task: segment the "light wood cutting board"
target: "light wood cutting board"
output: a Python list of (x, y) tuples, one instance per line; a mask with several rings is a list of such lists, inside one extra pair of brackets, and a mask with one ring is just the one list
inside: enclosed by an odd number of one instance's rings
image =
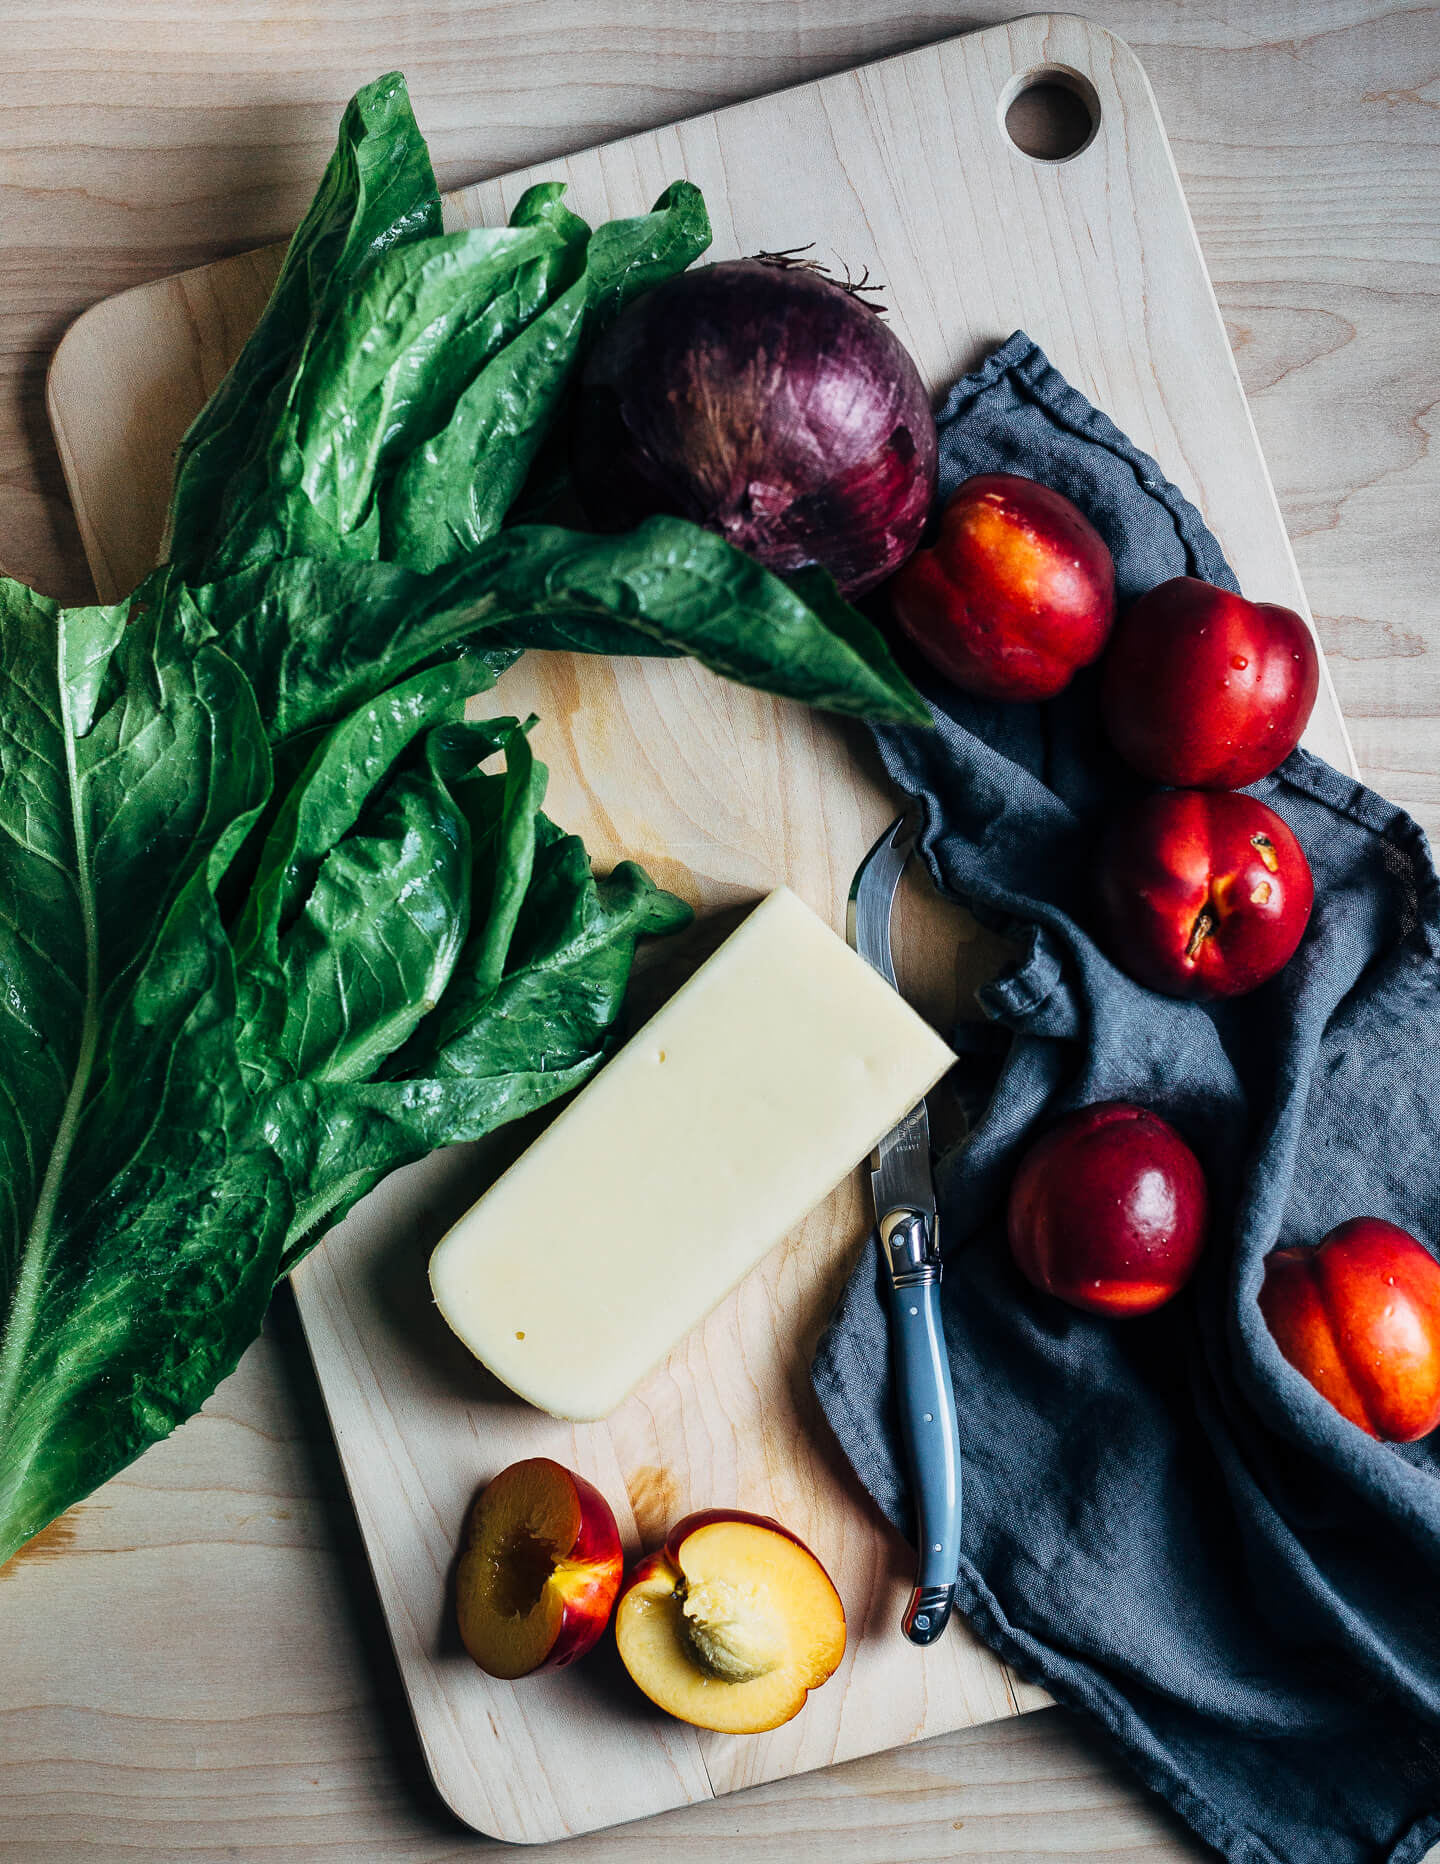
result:
[[(867, 1232), (860, 1174), (817, 1211), (604, 1425), (567, 1426), (526, 1408), (491, 1381), (436, 1320), (424, 1278), (429, 1245), (510, 1156), (524, 1134), (442, 1154), (393, 1176), (315, 1251), (294, 1278), (297, 1299), (424, 1751), (439, 1790), (461, 1818), (491, 1835), (533, 1843), (615, 1822), (1044, 1704), (958, 1625), (930, 1652), (912, 1650), (896, 1631), (911, 1558), (851, 1478), (809, 1395), (808, 1362), (818, 1332)], [(499, 223), (532, 181), (562, 177), (590, 220), (643, 211), (677, 175), (702, 186), (716, 229), (712, 258), (816, 243), (818, 255), (883, 281), (891, 319), (937, 392), (1018, 326), (1158, 461), (1207, 515), (1249, 594), (1308, 611), (1150, 88), (1129, 48), (1107, 32), (1071, 16), (1035, 16), (469, 188), (446, 202), (451, 226)], [(463, 1511), (479, 1484), (511, 1459), (541, 1452), (582, 1469), (610, 1497), (630, 1547), (653, 1543), (690, 1506), (736, 1504), (780, 1516), (818, 1550), (839, 1583), (852, 1631), (846, 1664), (792, 1724), (762, 1737), (709, 1736), (653, 1713), (626, 1681), (610, 1646), (576, 1669), (507, 1686), (484, 1678), (459, 1649), (447, 1598)], [(541, 715), (533, 742), (551, 770), (549, 813), (584, 836), (601, 868), (630, 855), (699, 908), (698, 931), (639, 978), (634, 994), (647, 1009), (761, 893), (783, 879), (839, 928), (852, 868), (894, 809), (860, 730), (722, 682), (687, 663), (530, 655), (503, 679), (490, 709)], [(50, 370), (50, 413), (102, 600), (124, 594), (155, 561), (174, 446), (259, 315), (282, 256), (275, 247), (144, 286), (95, 306), (67, 333)], [(996, 956), (970, 920), (915, 888), (901, 930), (901, 986), (943, 1029)], [(1086, 98), (1097, 126), (1088, 146), (1062, 163), (1032, 160), (1005, 133), (1006, 105), (1040, 76)], [(1348, 769), (1354, 762), (1327, 674), (1307, 744)]]

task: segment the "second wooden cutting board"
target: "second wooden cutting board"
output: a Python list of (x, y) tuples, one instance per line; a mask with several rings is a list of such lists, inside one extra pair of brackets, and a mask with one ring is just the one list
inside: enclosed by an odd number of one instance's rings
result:
[[(809, 1396), (808, 1363), (818, 1331), (866, 1233), (859, 1175), (819, 1210), (603, 1425), (569, 1427), (525, 1408), (488, 1380), (434, 1317), (423, 1273), (430, 1243), (495, 1172), (510, 1138), (491, 1148), (456, 1149), (392, 1177), (316, 1250), (295, 1277), (296, 1294), (419, 1734), (438, 1787), (461, 1818), (492, 1835), (532, 1842), (581, 1831), (1043, 1704), (959, 1627), (923, 1654), (895, 1630), (911, 1558), (850, 1477)], [(572, 204), (592, 221), (642, 211), (678, 175), (702, 186), (716, 229), (712, 258), (816, 243), (818, 256), (883, 281), (891, 318), (937, 392), (1020, 325), (1203, 509), (1248, 592), (1304, 610), (1304, 598), (1147, 81), (1128, 47), (1072, 16), (1036, 16), (486, 183), (448, 200), (449, 224), (496, 224), (536, 179), (567, 179)], [(477, 1485), (513, 1457), (540, 1452), (582, 1469), (613, 1501), (632, 1550), (692, 1506), (735, 1504), (778, 1515), (814, 1545), (838, 1580), (852, 1629), (846, 1665), (794, 1722), (764, 1737), (706, 1736), (653, 1713), (628, 1686), (612, 1653), (512, 1687), (482, 1677), (457, 1645), (447, 1598), (459, 1521)], [(552, 771), (548, 812), (584, 836), (601, 868), (629, 855), (696, 905), (706, 940), (782, 879), (839, 928), (853, 866), (893, 809), (861, 732), (671, 662), (626, 662), (531, 654), (488, 697), (496, 711), (540, 714), (533, 743)], [(278, 248), (142, 287), (90, 310), (64, 339), (50, 374), (51, 415), (102, 599), (123, 595), (156, 558), (174, 444), (253, 326), (278, 266)], [(902, 985), (943, 1029), (989, 959), (964, 915), (917, 900), (903, 930)], [(1036, 81), (1060, 82), (1083, 100), (1095, 132), (1071, 160), (1032, 160), (1005, 133), (1006, 106)], [(1353, 761), (1327, 676), (1307, 743), (1346, 768)]]

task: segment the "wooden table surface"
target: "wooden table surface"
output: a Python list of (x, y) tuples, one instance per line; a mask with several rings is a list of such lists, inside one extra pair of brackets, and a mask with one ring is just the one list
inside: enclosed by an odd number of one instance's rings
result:
[[(1024, 0), (914, 9), (886, 0), (210, 0), (0, 0), (0, 563), (48, 593), (83, 601), (91, 590), (43, 410), (48, 353), (79, 310), (123, 286), (285, 234), (304, 209), (349, 91), (386, 67), (405, 68), (445, 187), (1010, 15)], [(0, 1861), (212, 1859), (423, 1864), (498, 1850), (455, 1824), (428, 1788), (289, 1296), (278, 1297), (264, 1335), (202, 1413), (0, 1571)], [(1436, 601), (1440, 466), (1432, 453), (1440, 389), (1440, 8), (1399, 0), (1120, 0), (1090, 10), (1136, 47), (1154, 83), (1363, 772), (1434, 831), (1440, 823), (1440, 607)], [(749, 1864), (951, 1859), (1195, 1859), (1209, 1855), (1074, 1722), (1050, 1710), (570, 1842), (566, 1860), (727, 1860), (741, 1841)]]

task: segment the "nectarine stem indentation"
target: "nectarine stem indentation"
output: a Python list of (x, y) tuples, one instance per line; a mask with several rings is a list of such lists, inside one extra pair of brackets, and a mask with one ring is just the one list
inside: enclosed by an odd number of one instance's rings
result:
[(1196, 961), (1206, 939), (1213, 932), (1216, 922), (1216, 917), (1212, 910), (1207, 906), (1196, 916), (1185, 952), (1186, 960), (1192, 963)]

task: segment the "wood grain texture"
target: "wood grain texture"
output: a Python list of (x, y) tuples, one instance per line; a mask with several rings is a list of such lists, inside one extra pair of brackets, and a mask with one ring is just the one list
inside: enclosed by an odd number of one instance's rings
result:
[[(1019, 325), (1038, 338), (1057, 367), (1152, 455), (1203, 511), (1246, 589), (1305, 612), (1305, 598), (1210, 287), (1143, 68), (1119, 40), (1074, 18), (1037, 16), (525, 170), (449, 197), (447, 225), (500, 225), (533, 181), (564, 178), (570, 204), (592, 221), (643, 211), (681, 173), (703, 188), (716, 229), (711, 258), (814, 244), (840, 267), (884, 281), (892, 323), (938, 393)], [(173, 450), (257, 317), (281, 254), (271, 248), (135, 289), (95, 306), (65, 335), (50, 370), (49, 410), (100, 598), (113, 601), (134, 586), (159, 555)], [(1070, 162), (1033, 161), (1014, 148), (1001, 127), (1005, 108), (1024, 82), (1045, 71), (1086, 86), (1100, 113), (1096, 139)], [(1345, 768), (1354, 762), (1327, 671), (1305, 743)]]
[[(907, 1586), (904, 1550), (837, 1462), (808, 1386), (813, 1345), (868, 1228), (862, 1173), (813, 1214), (604, 1425), (576, 1430), (526, 1409), (446, 1348), (419, 1267), (442, 1228), (429, 1214), (452, 1183), (464, 1208), (489, 1175), (452, 1156), (392, 1179), (295, 1276), (297, 1298), (428, 1766), (450, 1808), (482, 1832), (535, 1843), (1017, 1712), (1016, 1684), (962, 1628), (921, 1654), (894, 1633)], [(1035, 16), (533, 168), (449, 198), (450, 224), (501, 224), (532, 182), (563, 177), (571, 204), (593, 222), (642, 211), (680, 173), (702, 186), (715, 224), (714, 258), (815, 242), (847, 268), (884, 280), (891, 319), (936, 393), (1018, 325), (1040, 336), (1059, 367), (1174, 473), (1218, 531), (1245, 584), (1303, 610), (1303, 596), (1146, 78), (1116, 37), (1069, 16)], [(842, 1670), (794, 1722), (766, 1736), (735, 1738), (675, 1729), (594, 1664), (512, 1688), (476, 1674), (450, 1628), (449, 1579), (458, 1526), (478, 1480), (528, 1453), (579, 1464), (607, 1494), (636, 1493), (649, 1503), (648, 1538), (693, 1507), (735, 1505), (775, 1515), (797, 1530), (833, 1571), (853, 1631)], [(894, 809), (857, 731), (714, 679), (692, 665), (532, 655), (481, 706), (540, 717), (532, 740), (552, 771), (551, 806), (603, 867), (636, 856), (697, 907), (701, 941), (781, 878), (838, 927), (854, 864)], [(88, 311), (61, 343), (50, 372), (50, 409), (87, 551), (104, 597), (133, 586), (158, 553), (173, 446), (247, 333), (274, 268), (273, 249), (131, 290)], [(1094, 139), (1070, 162), (1032, 161), (1002, 128), (1008, 101), (1039, 72), (1084, 86), (1099, 115)], [(1327, 682), (1306, 739), (1341, 765), (1351, 752)], [(942, 1029), (954, 1021), (955, 958), (936, 943)]]
[[(43, 361), (75, 311), (122, 285), (281, 234), (301, 211), (348, 89), (390, 63), (406, 64), (449, 184), (1003, 15), (1003, 4), (912, 12), (896, 3), (739, 1), (703, 15), (686, 5), (297, 5), (61, 4), (4, 7), (8, 105), (0, 114), (0, 559), (56, 593), (89, 587), (42, 416)], [(289, 1307), (282, 1300), (265, 1337), (199, 1418), (135, 1466), (0, 1582), (0, 1855), (24, 1863), (76, 1856), (442, 1859), (484, 1848), (444, 1817), (428, 1792), (327, 1430)], [(1136, 0), (1098, 13), (1138, 48), (1156, 88), (1363, 767), (1432, 824), (1440, 820), (1440, 709), (1429, 524), (1440, 486), (1429, 441), (1435, 396), (1438, 14), (1426, 6), (1281, 0), (1198, 6)], [(757, 1864), (927, 1857), (1188, 1859), (1204, 1855), (1056, 1711), (941, 1739), (571, 1843), (565, 1856), (727, 1858), (742, 1841)]]

